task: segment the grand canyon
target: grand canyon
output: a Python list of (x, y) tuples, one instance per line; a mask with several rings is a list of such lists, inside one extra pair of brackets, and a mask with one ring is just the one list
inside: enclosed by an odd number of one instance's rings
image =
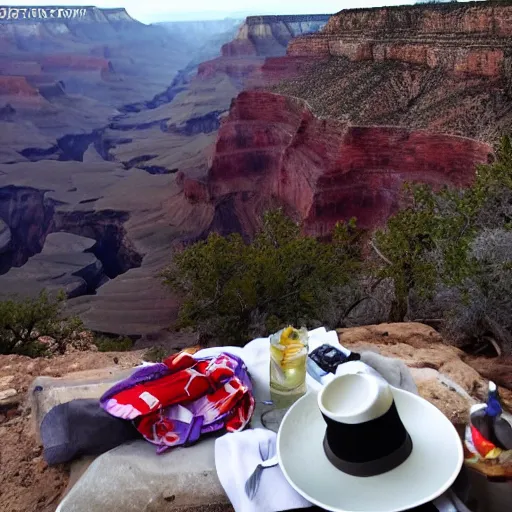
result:
[(122, 9), (0, 7), (0, 295), (34, 296), (42, 289), (65, 289), (70, 311), (79, 315), (90, 330), (139, 337), (169, 327), (176, 315), (178, 300), (162, 287), (159, 273), (168, 264), (173, 248), (204, 237), (211, 232), (240, 232), (249, 240), (257, 228), (259, 216), (269, 205), (281, 205), (313, 235), (323, 235), (339, 220), (355, 216), (364, 228), (379, 226), (397, 209), (401, 186), (407, 181), (464, 186), (472, 182), (476, 165), (492, 160), (496, 133), (510, 126), (510, 6), (474, 2), (346, 10), (333, 15), (257, 16), (241, 20), (141, 24)]
[[(175, 328), (183, 299), (164, 283), (163, 272), (182, 248), (208, 248), (214, 244), (193, 244), (213, 234), (239, 234), (233, 245), (217, 236), (211, 237), (227, 250), (221, 255), (232, 273), (232, 247), (248, 254), (247, 260), (271, 262), (251, 268), (252, 276), (264, 276), (287, 307), (293, 294), (316, 306), (330, 285), (338, 295), (326, 310), (334, 309), (338, 341), (350, 350), (376, 352), (401, 379), (409, 370), (421, 396), (436, 406), (461, 432), (465, 430), (471, 406), (488, 399), (489, 379), (496, 383), (504, 409), (512, 407), (511, 334), (489, 315), (481, 321), (491, 327), (464, 345), (439, 326), (448, 313), (439, 310), (456, 296), (448, 293), (423, 315), (391, 319), (400, 277), (412, 275), (409, 255), (423, 242), (432, 253), (437, 249), (425, 229), (397, 248), (405, 270), (399, 277), (372, 270), (393, 264), (371, 239), (403, 205), (405, 183), (425, 184), (436, 191), (448, 185), (458, 195), (479, 180), (479, 165), (501, 161), (496, 142), (512, 128), (512, 4), (505, 2), (432, 3), (342, 10), (338, 13), (236, 16), (215, 20), (140, 22), (125, 9), (88, 6), (0, 6), (0, 305), (5, 305), (0, 343), (0, 512), (108, 511), (233, 510), (216, 474), (212, 439), (159, 456), (141, 440), (96, 457), (98, 453), (49, 467), (38, 434), (43, 417), (56, 405), (84, 397), (95, 401), (115, 382), (128, 376), (136, 367), (186, 349), (190, 354), (208, 345), (229, 343), (219, 336), (213, 341), (191, 322), (184, 330)], [(230, 306), (216, 309), (221, 281), (216, 276), (195, 316), (225, 314), (227, 329), (236, 330), (232, 310), (239, 307), (246, 319), (264, 315), (243, 305), (240, 283), (277, 315), (275, 304), (259, 280), (232, 279)], [(309, 237), (295, 237), (282, 258), (257, 257), (279, 243), (248, 245), (262, 226), (262, 213), (279, 206)], [(323, 255), (335, 224), (355, 217), (364, 235), (338, 253), (357, 253), (347, 271), (358, 288), (325, 282), (344, 264)], [(67, 324), (58, 314), (80, 318), (63, 341), (41, 332), (23, 299), (37, 297), (45, 290), (52, 295), (61, 290), (67, 299), (53, 308), (52, 326)], [(510, 246), (499, 247), (499, 235), (512, 244), (509, 231), (485, 227), (487, 238), (474, 235), (485, 257), (493, 251), (509, 265), (497, 278), (506, 296), (500, 304), (487, 294), (485, 307), (499, 309), (509, 318)], [(283, 283), (299, 283), (312, 272), (298, 247), (320, 247), (309, 260), (336, 261), (316, 278), (320, 293), (282, 293)], [(8, 324), (18, 310), (29, 319), (18, 336), (32, 336), (40, 351), (15, 351)], [(497, 465), (491, 460), (488, 474), (510, 477), (510, 449)], [(196, 257), (191, 274), (212, 275), (212, 251), (208, 261)], [(465, 295), (463, 317), (470, 324), (480, 312)], [(355, 309), (368, 313), (365, 321), (344, 321)], [(506, 219), (510, 225), (512, 194), (505, 190)], [(414, 286), (406, 289), (406, 300), (421, 302)], [(373, 305), (383, 305), (387, 313), (371, 315)], [(291, 251), (293, 271), (282, 270)], [(457, 264), (460, 252), (449, 253)], [(262, 334), (247, 330), (247, 338)]]

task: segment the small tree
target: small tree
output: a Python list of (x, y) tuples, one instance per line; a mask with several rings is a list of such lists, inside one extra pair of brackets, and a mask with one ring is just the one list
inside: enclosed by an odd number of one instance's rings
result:
[(49, 347), (37, 340), (42, 336), (48, 336), (54, 339), (57, 353), (64, 353), (68, 342), (73, 333), (83, 329), (81, 321), (77, 318), (67, 318), (62, 313), (62, 308), (65, 297), (65, 293), (60, 293), (54, 298), (50, 298), (46, 291), (42, 291), (37, 298), (18, 300), (8, 300), (0, 302), (0, 354), (16, 354), (34, 357), (48, 354)]
[(164, 272), (165, 282), (183, 296), (183, 303), (180, 309), (178, 327), (192, 327), (205, 337), (228, 343), (242, 344), (252, 337), (272, 332), (289, 323), (296, 325), (323, 324), (326, 307), (335, 298), (336, 291), (354, 278), (361, 263), (358, 241), (360, 234), (355, 225), (355, 221), (337, 224), (332, 233), (332, 243), (323, 243), (314, 238), (301, 234), (300, 226), (284, 215), (281, 210), (272, 210), (264, 214), (261, 230), (250, 244), (245, 243), (240, 235), (234, 234), (224, 238), (215, 233), (210, 234), (207, 240), (196, 243), (174, 255), (172, 263)]

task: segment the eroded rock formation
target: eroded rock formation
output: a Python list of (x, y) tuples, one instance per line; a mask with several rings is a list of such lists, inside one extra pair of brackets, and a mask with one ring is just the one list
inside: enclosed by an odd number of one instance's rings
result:
[(207, 197), (217, 208), (211, 228), (222, 232), (239, 231), (249, 235), (256, 223), (255, 212), (276, 200), (304, 222), (306, 231), (316, 235), (323, 235), (333, 227), (336, 221), (355, 216), (363, 228), (379, 226), (397, 209), (401, 187), (405, 181), (427, 183), (435, 186), (446, 185), (466, 186), (472, 181), (476, 164), (487, 162), (492, 150), (488, 144), (465, 138), (395, 127), (377, 127), (354, 126), (335, 120), (316, 117), (304, 100), (260, 91), (242, 92), (233, 103), (229, 115), (221, 126), (212, 163), (205, 184), (197, 180), (184, 179), (183, 188), (185, 194), (194, 203)]
[(263, 67), (267, 58), (276, 58), (280, 63), (273, 70), (279, 69), (276, 76), (283, 78), (294, 74), (290, 72), (290, 58), (280, 62), (279, 57), (285, 56), (288, 44), (293, 38), (301, 35), (314, 33), (322, 29), (329, 19), (329, 15), (304, 15), (284, 16), (249, 16), (241, 26), (234, 40), (222, 46), (222, 55), (218, 58), (201, 63), (198, 70), (198, 77), (208, 78), (218, 73), (225, 73), (235, 81), (241, 88), (259, 86), (267, 84), (272, 73), (263, 73)]
[(28, 83), (25, 77), (17, 76), (0, 76), (0, 95), (13, 96), (38, 96), (38, 91)]
[(44, 289), (51, 293), (61, 290), (70, 298), (93, 292), (108, 280), (101, 262), (94, 254), (96, 240), (64, 232), (58, 232), (47, 235), (42, 251), (34, 256), (21, 268), (12, 269), (7, 275), (0, 276), (0, 285), (5, 289), (15, 290), (21, 296), (32, 296)]

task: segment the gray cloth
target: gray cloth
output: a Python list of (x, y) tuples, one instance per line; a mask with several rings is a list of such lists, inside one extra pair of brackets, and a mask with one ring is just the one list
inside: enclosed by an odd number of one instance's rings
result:
[(418, 390), (410, 371), (403, 361), (393, 358), (386, 357), (371, 351), (363, 351), (361, 354), (361, 361), (375, 370), (383, 376), (390, 385), (410, 392), (418, 395)]
[(142, 437), (131, 422), (113, 417), (100, 408), (98, 400), (94, 399), (77, 399), (53, 407), (44, 417), (41, 424), (41, 435), (43, 446), (43, 457), (49, 465), (67, 462), (84, 455), (99, 455), (128, 441)]

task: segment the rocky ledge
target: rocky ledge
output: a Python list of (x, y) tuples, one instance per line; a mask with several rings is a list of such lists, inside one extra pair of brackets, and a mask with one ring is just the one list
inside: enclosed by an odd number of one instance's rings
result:
[(321, 33), (292, 41), (288, 48), (288, 54), (292, 56), (305, 55), (345, 57), (352, 61), (397, 61), (426, 66), (430, 68), (444, 68), (456, 74), (481, 76), (497, 79), (508, 64), (507, 50), (512, 32), (509, 21), (512, 17), (512, 6), (474, 3), (421, 5), (365, 9), (344, 10), (332, 17)]

